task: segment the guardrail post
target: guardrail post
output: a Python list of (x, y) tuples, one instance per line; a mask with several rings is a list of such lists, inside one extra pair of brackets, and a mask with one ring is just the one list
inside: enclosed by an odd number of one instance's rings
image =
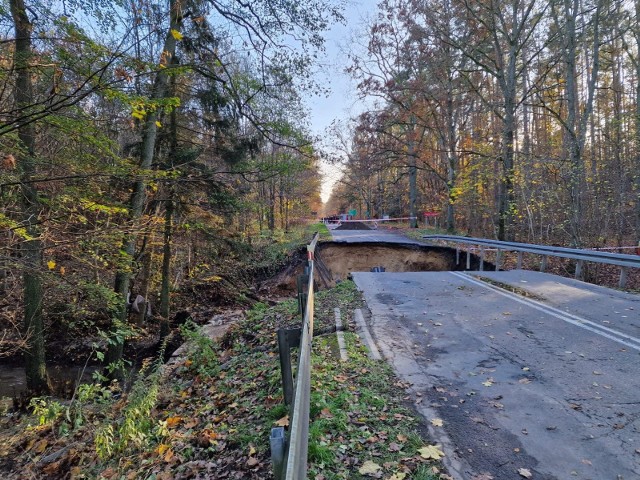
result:
[(308, 271), (308, 267), (305, 267), (305, 273), (297, 277), (298, 304), (298, 311), (301, 316), (304, 317), (306, 304), (307, 294), (304, 290), (308, 282), (309, 278)]
[(271, 430), (270, 442), (272, 466), (274, 477), (275, 479), (279, 480), (283, 477), (286, 448), (286, 440), (284, 427), (276, 427)]
[(584, 261), (580, 260), (578, 260), (576, 264), (575, 274), (575, 278), (579, 280), (583, 280), (584, 276), (583, 271)]
[(621, 267), (620, 272), (619, 284), (619, 288), (624, 288), (626, 287), (627, 277), (627, 270), (629, 270), (625, 267)]
[(286, 405), (291, 405), (293, 400), (294, 391), (290, 352), (291, 348), (299, 347), (300, 342), (301, 328), (286, 329), (282, 328), (277, 330), (278, 345), (282, 379), (283, 393), (284, 400)]
[(471, 255), (470, 250), (467, 250), (466, 261), (466, 270), (470, 270), (472, 268), (470, 267), (471, 261), (470, 263)]
[[(633, 268), (640, 269), (640, 245), (637, 249), (638, 255), (634, 255), (618, 253), (611, 253), (582, 249), (554, 246), (550, 246), (476, 238), (446, 235), (427, 235), (422, 238), (434, 240), (456, 242), (456, 265), (460, 265), (460, 244), (467, 245), (474, 245), (480, 247), (480, 271), (484, 271), (484, 249), (497, 249), (496, 262), (496, 270), (501, 269), (501, 251), (518, 252), (517, 269), (523, 268), (523, 259), (524, 253), (540, 255), (540, 272), (547, 271), (549, 257), (558, 257), (572, 260), (576, 262), (576, 272), (577, 278), (583, 278), (585, 273), (585, 262), (613, 265), (623, 269)], [(627, 280), (628, 270), (621, 270), (619, 284), (623, 289)], [(623, 247), (627, 248), (636, 248), (636, 247)]]

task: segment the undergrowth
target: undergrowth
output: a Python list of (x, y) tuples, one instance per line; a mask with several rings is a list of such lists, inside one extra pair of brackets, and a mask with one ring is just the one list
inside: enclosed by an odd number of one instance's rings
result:
[[(76, 397), (83, 402), (83, 423), (60, 429), (66, 415), (65, 405), (44, 402), (34, 418), (44, 425), (32, 427), (30, 441), (22, 436), (7, 447), (15, 460), (12, 470), (0, 470), (0, 475), (11, 471), (11, 478), (138, 478), (164, 480), (197, 477), (259, 479), (272, 478), (269, 442), (271, 427), (289, 425), (288, 408), (283, 402), (276, 336), (277, 328), (300, 325), (296, 300), (291, 299), (273, 306), (258, 303), (221, 338), (213, 340), (203, 336), (195, 325), (187, 324), (181, 331), (191, 344), (185, 357), (170, 366), (151, 361), (138, 376), (130, 392), (112, 395), (106, 387), (88, 387)], [(339, 307), (350, 331), (345, 332), (349, 361), (340, 362), (335, 333), (314, 338), (309, 463), (309, 478), (329, 480), (336, 479), (383, 478), (388, 480), (415, 479), (446, 479), (438, 463), (423, 456), (420, 450), (424, 445), (417, 416), (403, 401), (403, 385), (397, 381), (386, 363), (369, 359), (358, 337), (353, 333), (352, 311), (363, 303), (353, 283), (348, 281), (316, 295), (316, 329), (326, 328), (334, 324), (334, 308)]]

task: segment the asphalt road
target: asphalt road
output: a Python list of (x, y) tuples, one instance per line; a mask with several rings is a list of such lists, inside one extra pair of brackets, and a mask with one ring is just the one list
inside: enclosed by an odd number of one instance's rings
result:
[(429, 420), (442, 419), (442, 426), (429, 425), (430, 433), (444, 446), (446, 463), (455, 479), (492, 478), (496, 480), (522, 479), (518, 469), (529, 469), (533, 479), (631, 480), (640, 478), (640, 297), (539, 272), (511, 271), (507, 272), (480, 272), (484, 278), (518, 287), (517, 293), (528, 292), (529, 298), (499, 289), (470, 275), (454, 272), (378, 273), (353, 273), (354, 280), (363, 292), (370, 311), (369, 325), (379, 349), (395, 368), (401, 380), (410, 384), (409, 390), (419, 411)]
[(401, 234), (391, 230), (381, 228), (376, 230), (330, 230), (334, 241), (351, 243), (356, 242), (372, 242), (395, 243), (399, 243), (424, 244), (422, 243), (408, 238)]

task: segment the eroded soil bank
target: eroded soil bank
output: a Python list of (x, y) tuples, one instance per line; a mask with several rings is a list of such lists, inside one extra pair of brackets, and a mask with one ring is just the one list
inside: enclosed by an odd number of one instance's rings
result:
[[(315, 262), (318, 288), (329, 288), (346, 279), (351, 272), (368, 272), (377, 267), (381, 267), (387, 272), (455, 271), (464, 270), (466, 266), (466, 258), (461, 256), (459, 265), (456, 264), (456, 249), (446, 247), (396, 243), (378, 243), (364, 242), (354, 243), (332, 242), (321, 242), (316, 249)], [(301, 251), (285, 270), (263, 285), (263, 289), (274, 289), (282, 291), (293, 291), (297, 288), (296, 277), (302, 273), (306, 258), (306, 251)], [(471, 269), (479, 269), (479, 257), (471, 255)], [(485, 268), (489, 267), (485, 261)]]

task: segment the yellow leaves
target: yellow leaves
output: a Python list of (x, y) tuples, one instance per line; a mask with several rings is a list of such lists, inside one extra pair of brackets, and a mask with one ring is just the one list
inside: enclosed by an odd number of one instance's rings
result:
[(442, 427), (443, 425), (443, 420), (438, 418), (435, 418), (430, 421), (430, 422), (433, 426), (438, 427)]
[(166, 444), (161, 444), (156, 448), (156, 452), (159, 456), (163, 456), (166, 451), (170, 449), (170, 446)]
[(174, 39), (178, 41), (182, 40), (183, 39), (183, 35), (178, 31), (174, 29), (171, 29), (170, 32)]
[(222, 280), (223, 280), (223, 278), (217, 275), (213, 275), (203, 279), (204, 282), (218, 282)]
[(397, 472), (392, 475), (392, 476), (385, 480), (403, 480), (405, 479), (407, 474), (402, 472)]
[(132, 117), (138, 120), (144, 120), (146, 116), (146, 111), (145, 111), (142, 109), (137, 109), (132, 111)]
[(55, 268), (56, 264), (56, 262), (52, 260), (50, 260), (47, 262), (47, 266), (49, 270), (53, 270)]
[(290, 423), (289, 416), (290, 415), (287, 415), (283, 417), (275, 422), (274, 423), (276, 426), (285, 427), (289, 426), (289, 421)]
[(445, 455), (438, 445), (428, 445), (418, 450), (419, 453), (422, 458), (427, 459), (439, 460), (441, 458)]
[(183, 420), (182, 417), (178, 416), (175, 416), (167, 418), (166, 423), (168, 428), (173, 428), (180, 424)]
[(155, 123), (155, 125), (159, 128), (163, 127), (162, 126), (162, 123), (161, 122), (156, 120)]
[(381, 470), (381, 466), (367, 459), (359, 469), (358, 472), (362, 475), (369, 475), (373, 476), (373, 475), (377, 474), (377, 472)]
[(20, 237), (25, 240), (32, 240), (35, 238), (28, 234), (26, 228), (19, 226), (17, 222), (7, 217), (7, 216), (0, 212), (0, 228), (7, 228), (12, 230), (14, 234), (18, 235)]
[(108, 215), (117, 214), (123, 214), (127, 213), (127, 208), (117, 206), (100, 204), (91, 200), (84, 198), (80, 199), (80, 205), (85, 209), (92, 212), (100, 213), (104, 213)]

